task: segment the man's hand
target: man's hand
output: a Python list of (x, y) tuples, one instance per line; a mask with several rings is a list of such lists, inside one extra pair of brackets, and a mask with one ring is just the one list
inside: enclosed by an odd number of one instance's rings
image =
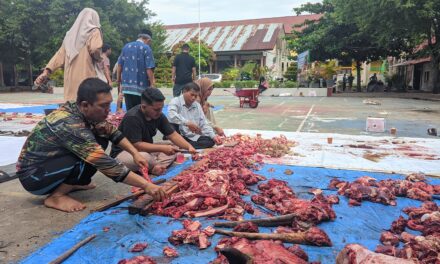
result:
[(217, 135), (221, 136), (225, 136), (223, 129), (219, 127), (214, 127), (214, 129), (217, 134)]
[(106, 121), (103, 121), (95, 125), (94, 130), (98, 135), (110, 135), (112, 132), (114, 128), (113, 125)]
[(48, 78), (49, 73), (47, 69), (45, 69), (36, 79), (34, 83), (34, 84), (38, 86), (44, 83)]
[(162, 151), (160, 151), (167, 155), (174, 155), (177, 151), (178, 153), (179, 148), (177, 146), (171, 145), (162, 145)]
[(194, 154), (193, 155), (198, 153), (195, 148), (191, 145), (188, 147), (188, 151), (190, 154)]
[(220, 136), (215, 136), (213, 139), (216, 145), (221, 145), (223, 142)]
[(199, 126), (198, 126), (194, 123), (190, 121), (186, 123), (186, 125), (189, 129), (190, 131), (194, 133), (199, 134), (201, 133), (201, 130)]
[(155, 201), (163, 201), (166, 197), (167, 199), (167, 195), (163, 188), (157, 185), (150, 183), (148, 183), (144, 188), (145, 192), (153, 197)]
[(137, 153), (133, 155), (133, 159), (136, 165), (140, 168), (148, 167), (148, 160), (138, 152), (139, 153)]

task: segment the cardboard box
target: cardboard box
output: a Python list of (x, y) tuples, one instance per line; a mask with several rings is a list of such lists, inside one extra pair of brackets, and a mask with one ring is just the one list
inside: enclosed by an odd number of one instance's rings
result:
[(385, 119), (383, 118), (376, 118), (368, 117), (366, 121), (366, 131), (371, 132), (378, 132), (382, 133), (385, 132)]

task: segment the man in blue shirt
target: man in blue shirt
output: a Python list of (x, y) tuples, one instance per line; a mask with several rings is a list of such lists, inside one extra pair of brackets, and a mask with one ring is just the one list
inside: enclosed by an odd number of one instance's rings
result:
[(122, 50), (118, 62), (117, 81), (120, 86), (125, 99), (126, 109), (127, 111), (133, 107), (141, 103), (141, 93), (148, 87), (155, 87), (155, 81), (153, 69), (154, 69), (155, 65), (153, 54), (149, 45), (152, 39), (152, 34), (150, 30), (146, 30), (139, 34), (137, 40), (126, 44)]

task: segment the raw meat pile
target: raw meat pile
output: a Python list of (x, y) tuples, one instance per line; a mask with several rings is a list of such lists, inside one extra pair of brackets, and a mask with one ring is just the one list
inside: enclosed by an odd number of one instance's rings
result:
[(370, 263), (381, 264), (414, 264), (417, 263), (410, 260), (405, 260), (390, 256), (373, 252), (367, 249), (360, 245), (356, 244), (347, 244), (344, 248), (338, 255), (336, 259), (336, 264), (366, 264)]
[[(192, 244), (197, 245), (200, 249), (204, 249), (210, 246), (211, 242), (207, 239), (215, 234), (215, 229), (209, 226), (202, 230), (200, 229), (202, 224), (198, 221), (191, 221), (187, 219), (182, 222), (184, 229), (180, 230), (176, 230), (172, 231), (172, 235), (168, 239), (169, 242), (174, 245), (187, 244)], [(164, 251), (165, 254), (165, 248)]]
[[(440, 263), (440, 208), (435, 202), (427, 201), (420, 207), (408, 207), (403, 210), (408, 216), (408, 220), (401, 216), (392, 223), (390, 230), (382, 233), (380, 240), (383, 245), (377, 247), (375, 252), (377, 252), (400, 258), (407, 259), (418, 260), (418, 263)], [(404, 231), (406, 227), (413, 230), (420, 231), (422, 235), (416, 236), (408, 233)], [(402, 249), (396, 248), (399, 244), (401, 240), (404, 244)]]
[(263, 139), (259, 133), (256, 137), (245, 136), (247, 135), (236, 134), (226, 139), (225, 144), (232, 142), (238, 142), (239, 146), (248, 148), (252, 145), (253, 152), (269, 156), (274, 158), (278, 158), (284, 156), (290, 152), (290, 148), (296, 145), (296, 143), (288, 140), (285, 136), (281, 135), (279, 137), (275, 137), (271, 139)]
[(366, 176), (359, 178), (352, 183), (338, 180), (339, 179), (332, 179), (329, 185), (329, 188), (338, 189), (338, 194), (343, 195), (349, 198), (349, 205), (354, 206), (359, 206), (363, 200), (366, 200), (377, 203), (381, 203), (387, 205), (396, 205), (396, 197), (404, 197), (424, 201), (432, 200), (432, 195), (436, 194), (440, 194), (440, 185), (431, 185), (426, 183), (420, 175), (417, 176), (409, 174), (405, 180), (394, 180), (390, 179), (378, 181), (376, 179)]
[[(307, 264), (308, 258), (307, 254), (298, 246), (293, 246), (286, 249), (282, 243), (270, 240), (261, 240), (253, 241), (243, 238), (231, 237), (233, 238), (225, 238), (221, 239), (215, 249), (223, 254), (219, 254), (218, 258), (211, 262), (213, 264), (228, 264), (229, 262), (224, 255), (233, 256), (235, 260), (239, 257), (253, 261), (248, 263), (260, 264), (273, 263)], [(244, 261), (239, 263), (245, 263)]]
[(114, 126), (118, 128), (122, 120), (125, 115), (125, 113), (109, 113), (106, 120)]
[(179, 183), (179, 192), (175, 193), (168, 199), (162, 202), (153, 204), (152, 209), (154, 214), (169, 216), (176, 218), (180, 218), (184, 215), (188, 217), (201, 217), (220, 216), (219, 218), (231, 220), (241, 220), (244, 212), (253, 213), (253, 207), (248, 203), (244, 202), (240, 195), (249, 195), (250, 193), (246, 186), (255, 184), (265, 178), (252, 172), (250, 169), (257, 169), (259, 160), (256, 154), (253, 146), (240, 144), (232, 148), (220, 148), (213, 151), (204, 156), (196, 165), (184, 171), (173, 179)]
[(118, 264), (156, 264), (156, 263), (151, 257), (147, 256), (137, 256), (130, 259), (124, 259), (119, 261)]
[(308, 227), (319, 223), (323, 221), (333, 220), (337, 217), (331, 205), (339, 202), (338, 196), (329, 196), (325, 197), (321, 192), (316, 192), (315, 197), (311, 200), (298, 199), (295, 194), (285, 181), (272, 179), (265, 183), (259, 184), (258, 188), (261, 192), (260, 194), (254, 195), (251, 198), (254, 203), (261, 205), (272, 211), (279, 213), (283, 215), (288, 214), (297, 214), (297, 216), (292, 224), (293, 227), (298, 227), (306, 223)]

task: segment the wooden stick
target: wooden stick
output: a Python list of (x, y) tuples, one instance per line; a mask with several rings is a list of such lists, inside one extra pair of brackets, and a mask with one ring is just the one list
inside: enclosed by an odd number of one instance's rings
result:
[(77, 250), (81, 247), (86, 244), (92, 240), (96, 237), (96, 234), (94, 234), (90, 236), (76, 244), (71, 248), (64, 253), (56, 259), (50, 262), (50, 264), (59, 264), (66, 260), (69, 257)]
[[(94, 209), (90, 211), (93, 212), (101, 212), (106, 210), (117, 205), (118, 205), (123, 202), (131, 199), (136, 198), (141, 195), (145, 193), (144, 189), (129, 195), (115, 200), (97, 207)], [(167, 180), (163, 179), (158, 180), (153, 182), (155, 184), (161, 184), (165, 182)]]
[(287, 215), (265, 218), (258, 219), (244, 220), (238, 221), (220, 222), (216, 222), (215, 221), (214, 226), (219, 227), (234, 227), (241, 223), (250, 222), (254, 223), (259, 226), (264, 226), (268, 227), (284, 225), (289, 224), (291, 224), (293, 219), (298, 215), (294, 214), (287, 214)]
[(256, 240), (260, 239), (271, 240), (280, 240), (283, 242), (290, 243), (307, 245), (324, 246), (331, 246), (331, 244), (319, 244), (321, 245), (316, 244), (312, 241), (308, 241), (306, 237), (306, 232), (287, 233), (283, 233), (279, 234), (275, 233), (259, 233), (237, 232), (229, 231), (218, 229), (216, 229), (215, 232), (222, 235), (240, 237)]

